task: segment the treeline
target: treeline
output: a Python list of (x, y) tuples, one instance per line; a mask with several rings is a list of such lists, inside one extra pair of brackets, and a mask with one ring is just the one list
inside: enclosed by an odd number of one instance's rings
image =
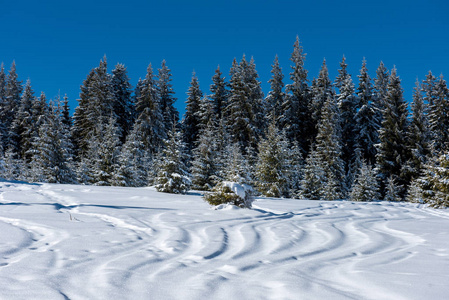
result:
[(260, 195), (276, 197), (294, 197), (310, 199), (350, 199), (355, 201), (390, 200), (424, 201), (436, 207), (449, 207), (449, 90), (442, 75), (437, 79), (430, 71), (422, 82), (417, 82), (410, 107), (404, 98), (400, 79), (395, 68), (389, 71), (381, 61), (374, 77), (370, 77), (365, 60), (355, 81), (347, 71), (347, 65), (343, 56), (336, 80), (330, 80), (325, 60), (317, 77), (309, 82), (302, 45), (297, 38), (293, 48), (288, 85), (285, 81), (277, 56), (273, 62), (269, 94), (264, 96), (254, 60), (234, 60), (227, 80), (218, 66), (207, 94), (202, 91), (194, 73), (188, 91), (185, 116), (181, 121), (174, 105), (176, 100), (171, 83), (171, 73), (164, 60), (155, 75), (150, 63), (145, 77), (132, 88), (124, 65), (119, 64), (108, 74), (106, 57), (91, 71), (83, 82), (74, 115), (70, 117), (67, 97), (47, 101), (44, 93), (36, 97), (28, 80), (24, 86), (17, 76), (14, 62), (7, 75), (2, 64), (0, 72), (0, 92), (1, 176), (7, 179), (40, 182), (127, 186), (143, 186), (154, 185), (162, 192), (184, 193), (191, 188), (209, 191), (230, 181), (253, 186)]

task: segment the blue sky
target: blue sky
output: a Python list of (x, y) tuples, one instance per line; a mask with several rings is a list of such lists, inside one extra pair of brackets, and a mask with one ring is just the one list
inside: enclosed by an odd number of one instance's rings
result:
[(335, 78), (342, 55), (346, 56), (350, 72), (355, 80), (364, 57), (367, 61), (370, 74), (374, 78), (376, 69), (381, 59), (390, 70), (395, 64), (402, 79), (406, 99), (410, 101), (416, 77), (422, 80), (430, 69), (436, 75), (443, 73), (449, 79), (449, 4), (446, 0), (373, 1), (265, 1), (261, 0), (195, 1), (93, 1), (45, 1), (12, 1), (0, 0), (0, 59), (8, 70), (11, 63), (15, 59), (20, 79), (24, 81), (29, 78), (37, 95), (43, 90), (50, 99), (59, 93), (69, 95), (72, 108), (76, 106), (80, 86), (90, 70), (98, 64), (103, 55), (107, 55), (110, 72), (116, 63), (124, 63), (134, 87), (140, 77), (144, 77), (147, 65), (151, 62), (156, 70), (164, 58), (173, 74), (173, 84), (178, 100), (176, 104), (180, 111), (184, 112), (184, 103), (192, 72), (196, 71), (203, 91), (208, 92), (214, 70), (219, 64), (226, 76), (234, 57), (241, 58), (243, 54), (254, 57), (264, 92), (268, 93), (271, 64), (277, 53), (288, 84), (290, 68), (290, 56), (295, 39), (298, 34), (307, 55), (306, 62), (310, 80), (317, 76), (324, 57), (327, 61), (331, 77)]

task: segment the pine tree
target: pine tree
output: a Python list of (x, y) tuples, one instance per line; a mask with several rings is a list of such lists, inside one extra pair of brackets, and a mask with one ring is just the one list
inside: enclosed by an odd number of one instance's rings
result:
[(62, 110), (62, 122), (65, 127), (71, 132), (72, 124), (72, 119), (70, 116), (70, 110), (69, 103), (67, 95), (65, 95), (64, 98)]
[[(449, 208), (449, 154), (446, 152), (433, 159), (429, 160), (424, 169), (424, 175), (419, 180), (420, 189), (417, 195), (421, 196), (424, 202), (435, 208)], [(415, 198), (415, 202), (420, 200)]]
[(115, 117), (111, 116), (107, 124), (99, 124), (96, 130), (99, 132), (95, 132), (92, 136), (89, 152), (88, 159), (91, 160), (90, 175), (92, 184), (102, 186), (108, 186), (115, 182), (114, 177), (119, 168), (120, 140), (119, 141), (120, 133), (120, 128), (117, 126)]
[(350, 194), (350, 201), (361, 201), (363, 202), (377, 200), (379, 199), (378, 187), (378, 183), (376, 177), (374, 169), (371, 165), (363, 161), (361, 167), (356, 177), (353, 184)]
[(299, 142), (294, 141), (290, 147), (287, 152), (287, 172), (286, 177), (287, 175), (288, 195), (290, 197), (298, 197), (300, 193), (301, 185), (301, 181), (303, 177), (303, 172), (304, 164), (302, 150), (298, 143)]
[(212, 100), (214, 111), (215, 116), (220, 120), (223, 116), (224, 111), (227, 105), (229, 95), (229, 91), (227, 89), (227, 84), (224, 77), (222, 77), (222, 73), (219, 66), (218, 66), (212, 79), (212, 84), (210, 87), (211, 94), (210, 97)]
[(375, 118), (379, 124), (379, 128), (382, 121), (382, 112), (384, 108), (384, 103), (387, 96), (387, 89), (389, 78), (389, 73), (382, 61), (381, 61), (376, 71), (376, 77), (374, 80), (374, 90), (373, 105), (375, 113)]
[(148, 150), (150, 154), (155, 154), (162, 147), (164, 143), (163, 141), (167, 138), (167, 134), (164, 122), (164, 115), (162, 110), (162, 106), (159, 93), (157, 86), (157, 82), (155, 81), (151, 64), (147, 67), (147, 73), (145, 79), (140, 81), (136, 89), (136, 108), (137, 118), (133, 130), (137, 136), (136, 130), (140, 130), (140, 134), (143, 138), (144, 147)]
[(282, 74), (282, 70), (279, 64), (278, 56), (276, 55), (275, 59), (273, 63), (271, 72), (272, 76), (269, 81), (271, 89), (266, 98), (266, 102), (265, 115), (268, 120), (273, 120), (271, 119), (277, 120), (281, 117), (282, 113), (282, 105), (284, 102), (285, 95), (283, 91), (284, 85), (283, 81), (284, 75)]
[(429, 124), (432, 135), (433, 140), (432, 147), (434, 151), (445, 151), (449, 150), (449, 90), (447, 84), (442, 75), (441, 75), (439, 80), (435, 84), (432, 95), (432, 102), (429, 106)]
[(26, 152), (30, 150), (33, 136), (32, 135), (33, 120), (32, 117), (32, 107), (35, 100), (34, 91), (32, 90), (30, 81), (28, 80), (26, 84), (25, 88), (20, 100), (20, 106), (15, 117), (13, 122), (11, 126), (11, 145), (14, 149), (14, 152), (18, 153), (20, 158), (25, 159), (26, 155), (25, 156)]
[(240, 146), (236, 143), (232, 143), (227, 145), (224, 151), (225, 153), (225, 161), (223, 165), (222, 177), (227, 181), (234, 182), (241, 184), (251, 184), (253, 177), (247, 160), (241, 151)]
[(219, 174), (219, 152), (220, 142), (218, 141), (219, 137), (218, 131), (211, 120), (207, 127), (202, 130), (199, 138), (197, 147), (193, 149), (193, 155), (191, 171), (193, 189), (209, 191), (221, 180)]
[(3, 143), (5, 142), (4, 136), (7, 132), (7, 128), (3, 121), (4, 115), (5, 113), (2, 108), (3, 108), (6, 102), (6, 76), (3, 63), (1, 63), (0, 68), (0, 144), (2, 148), (5, 148)]
[[(38, 174), (36, 178), (40, 181), (52, 183), (75, 183), (75, 175), (72, 164), (71, 146), (68, 134), (68, 130), (63, 127), (61, 112), (57, 102), (49, 107), (48, 113), (38, 131), (38, 135), (33, 142), (33, 146), (36, 150), (35, 154), (32, 158), (33, 172)], [(56, 100), (60, 103), (60, 98)]]
[(158, 71), (158, 83), (160, 102), (160, 109), (163, 116), (163, 120), (165, 136), (167, 136), (167, 133), (171, 130), (173, 122), (179, 122), (179, 114), (174, 105), (177, 99), (173, 96), (174, 92), (172, 87), (171, 80), (172, 75), (170, 70), (166, 65), (165, 59), (164, 61), (163, 59), (161, 67)]
[(290, 59), (293, 64), (291, 67), (292, 71), (290, 75), (291, 84), (286, 85), (286, 93), (282, 107), (282, 113), (279, 118), (279, 127), (286, 131), (286, 135), (291, 143), (296, 141), (305, 155), (308, 151), (310, 144), (314, 138), (315, 132), (313, 123), (311, 117), (311, 113), (309, 109), (310, 101), (310, 94), (307, 77), (307, 71), (304, 67), (305, 56), (298, 36), (294, 44), (294, 49)]
[(407, 136), (407, 151), (410, 158), (406, 164), (405, 169), (407, 181), (417, 178), (422, 175), (422, 171), (427, 158), (430, 154), (430, 135), (427, 117), (426, 113), (427, 109), (423, 99), (422, 92), (421, 94), (422, 88), (417, 80), (413, 96), (413, 101), (411, 105), (412, 115), (410, 123), (406, 134)]
[(403, 197), (402, 195), (403, 187), (398, 184), (393, 175), (390, 175), (390, 176), (387, 181), (386, 187), (385, 188), (385, 192), (384, 201), (396, 202), (401, 201)]
[(328, 98), (334, 98), (334, 93), (331, 82), (329, 78), (328, 69), (326, 64), (326, 60), (324, 59), (318, 78), (313, 81), (312, 88), (312, 99), (309, 107), (311, 114), (315, 132), (315, 134), (318, 130), (319, 123), (321, 119), (321, 115), (322, 109), (324, 104)]
[(18, 80), (18, 76), (16, 72), (16, 66), (14, 61), (6, 78), (5, 82), (3, 100), (0, 107), (0, 120), (2, 120), (4, 130), (1, 134), (3, 141), (4, 148), (8, 147), (12, 143), (11, 136), (10, 132), (12, 124), (19, 109), (20, 105), (20, 96), (22, 92), (22, 82)]
[(287, 164), (288, 154), (288, 143), (283, 133), (278, 130), (274, 122), (273, 122), (268, 126), (268, 131), (266, 135), (266, 139), (262, 139), (259, 143), (259, 150), (258, 159), (256, 167), (255, 177), (257, 178), (256, 185), (257, 190), (263, 195), (269, 197), (279, 197), (288, 195), (288, 187), (287, 176), (288, 168)]
[[(377, 162), (377, 166), (379, 177), (382, 183), (385, 184), (388, 178), (392, 177), (397, 182), (399, 186), (406, 186), (407, 182), (402, 168), (408, 159), (406, 145), (407, 119), (408, 112), (406, 103), (403, 98), (400, 80), (396, 73), (395, 67), (391, 73), (387, 91), (387, 96), (385, 100), (385, 108), (383, 112), (383, 117), (382, 126), (379, 132), (380, 144), (378, 145)], [(402, 190), (399, 195), (404, 196), (404, 191)], [(381, 193), (384, 187), (381, 184)]]
[(249, 146), (256, 147), (260, 134), (260, 121), (258, 115), (257, 109), (261, 109), (258, 97), (261, 97), (260, 84), (257, 80), (257, 74), (251, 65), (246, 60), (245, 55), (238, 66), (233, 66), (230, 85), (231, 89), (231, 93), (225, 113), (227, 117), (227, 125), (233, 143), (238, 143), (244, 152)]
[(345, 170), (348, 174), (351, 165), (354, 161), (355, 157), (354, 154), (356, 147), (356, 142), (355, 138), (356, 126), (355, 116), (357, 112), (358, 104), (358, 99), (354, 94), (354, 85), (350, 76), (347, 72), (347, 66), (344, 55), (342, 61), (340, 64), (341, 68), (335, 82), (335, 86), (339, 88), (339, 93), (337, 96), (337, 102), (340, 113), (341, 125), (342, 158), (346, 165)]
[(136, 127), (135, 127), (127, 137), (126, 141), (123, 146), (119, 155), (119, 168), (114, 176), (113, 185), (123, 186), (140, 187), (148, 185), (148, 170), (150, 169), (151, 157), (144, 143), (145, 138), (143, 132)]
[(375, 144), (377, 144), (379, 140), (378, 132), (380, 123), (380, 121), (377, 116), (376, 108), (373, 103), (373, 94), (371, 81), (366, 64), (366, 60), (363, 60), (362, 66), (359, 77), (359, 86), (357, 90), (357, 94), (359, 99), (359, 109), (355, 117), (356, 121), (356, 143), (362, 154), (362, 158), (372, 165), (374, 165), (376, 161), (376, 151)]
[(114, 96), (113, 107), (114, 114), (117, 119), (117, 125), (121, 130), (121, 134), (120, 139), (123, 144), (127, 136), (131, 129), (134, 122), (134, 104), (131, 95), (131, 90), (132, 88), (128, 78), (127, 71), (126, 67), (122, 64), (117, 64), (112, 72), (112, 76), (111, 80), (112, 90)]
[(185, 144), (189, 152), (193, 149), (197, 142), (199, 137), (201, 119), (200, 121), (200, 114), (199, 116), (201, 101), (203, 94), (200, 89), (198, 79), (194, 71), (192, 77), (190, 84), (190, 86), (187, 93), (188, 97), (186, 103), (186, 109), (185, 116), (182, 123)]
[(300, 197), (307, 199), (314, 200), (320, 200), (322, 195), (322, 191), (324, 187), (326, 180), (326, 175), (325, 170), (318, 154), (318, 153), (313, 145), (305, 161), (304, 171), (303, 169), (304, 175), (301, 184)]
[(158, 174), (155, 181), (156, 185), (156, 189), (160, 192), (180, 194), (185, 194), (190, 188), (191, 183), (188, 177), (187, 169), (185, 165), (185, 145), (182, 141), (182, 136), (175, 123), (173, 123), (172, 129), (169, 133), (169, 137), (165, 142), (165, 147), (158, 158)]

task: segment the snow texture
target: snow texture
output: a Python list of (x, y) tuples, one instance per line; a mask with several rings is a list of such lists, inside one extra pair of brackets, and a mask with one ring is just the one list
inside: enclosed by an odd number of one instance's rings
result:
[(251, 209), (232, 209), (230, 205), (214, 211), (198, 194), (178, 195), (159, 193), (151, 188), (131, 188), (42, 184), (27, 184), (2, 181), (0, 185), (0, 299), (395, 299), (447, 299), (449, 291), (449, 211), (426, 208), (422, 205), (399, 202), (387, 202), (313, 201), (269, 198), (257, 199)]

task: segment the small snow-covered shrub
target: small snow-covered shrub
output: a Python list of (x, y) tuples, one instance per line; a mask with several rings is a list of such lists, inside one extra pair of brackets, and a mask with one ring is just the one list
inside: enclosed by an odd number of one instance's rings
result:
[(204, 200), (210, 204), (215, 206), (222, 204), (230, 204), (235, 205), (239, 207), (246, 208), (251, 208), (253, 199), (253, 190), (251, 186), (244, 184), (240, 184), (235, 182), (225, 181), (218, 184), (213, 188), (212, 192), (204, 194)]

